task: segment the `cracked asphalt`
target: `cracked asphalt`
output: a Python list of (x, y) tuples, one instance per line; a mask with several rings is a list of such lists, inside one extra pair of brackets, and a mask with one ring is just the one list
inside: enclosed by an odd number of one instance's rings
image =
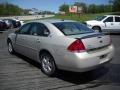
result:
[(79, 73), (64, 71), (59, 71), (59, 73), (54, 77), (49, 77), (45, 75), (41, 72), (39, 63), (33, 61), (19, 54), (11, 55), (8, 53), (7, 48), (6, 40), (7, 36), (8, 33), (13, 32), (13, 30), (9, 30), (2, 33), (0, 33), (0, 90), (120, 90), (120, 35), (111, 35), (112, 41), (115, 47), (115, 53), (114, 58), (111, 62), (107, 64), (103, 67), (99, 68), (95, 70), (83, 73)]

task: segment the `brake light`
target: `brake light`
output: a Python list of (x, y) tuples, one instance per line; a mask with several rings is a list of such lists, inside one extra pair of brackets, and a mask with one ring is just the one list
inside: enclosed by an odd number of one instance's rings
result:
[(68, 46), (67, 50), (72, 51), (70, 52), (79, 51), (77, 52), (85, 51), (85, 47), (83, 43), (80, 39), (77, 40), (73, 42), (73, 43)]

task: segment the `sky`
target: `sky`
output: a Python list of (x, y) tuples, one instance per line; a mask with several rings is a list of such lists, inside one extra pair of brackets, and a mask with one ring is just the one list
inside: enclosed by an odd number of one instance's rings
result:
[(51, 11), (58, 12), (59, 8), (59, 6), (65, 3), (71, 5), (73, 5), (75, 1), (76, 2), (83, 2), (87, 4), (108, 4), (109, 0), (0, 0), (0, 3), (7, 1), (7, 2), (18, 5), (19, 6), (22, 8), (27, 9), (36, 8), (40, 10), (47, 10)]

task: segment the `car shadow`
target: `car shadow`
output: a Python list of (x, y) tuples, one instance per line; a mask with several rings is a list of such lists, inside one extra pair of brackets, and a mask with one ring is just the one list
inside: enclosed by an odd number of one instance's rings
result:
[(14, 55), (20, 58), (30, 64), (31, 67), (35, 67), (34, 66), (40, 69), (41, 69), (41, 67), (39, 63), (33, 60), (32, 60), (29, 58), (20, 54), (16, 52), (15, 53)]
[[(99, 68), (98, 68), (94, 70), (82, 73), (72, 72), (68, 71), (60, 70), (59, 69), (56, 75), (54, 77), (62, 80), (68, 82), (75, 84), (84, 84), (92, 81), (100, 78), (106, 74), (108, 71), (109, 73), (109, 69), (106, 67), (101, 67)], [(15, 55), (20, 58), (29, 63), (31, 67), (34, 66), (40, 69), (41, 69), (40, 64), (39, 63), (24, 56), (20, 54), (16, 53)]]
[(79, 84), (83, 84), (88, 83), (92, 81), (100, 78), (106, 74), (109, 70), (109, 69), (105, 67), (102, 67), (98, 68), (94, 70), (86, 72), (81, 73), (75, 72), (64, 71), (60, 70), (58, 74), (55, 76), (58, 78), (71, 83), (79, 85)]
[(116, 64), (108, 63), (107, 64), (94, 70), (82, 73), (71, 72), (65, 71), (61, 71), (55, 76), (58, 78), (63, 80), (77, 85), (81, 84), (85, 84), (89, 83), (94, 84), (93, 87), (95, 86), (96, 88), (96, 85), (101, 85), (112, 84), (120, 86), (120, 64)]
[[(66, 82), (72, 83), (76, 85), (90, 83), (94, 83), (95, 80), (96, 82), (96, 80), (100, 82), (98, 83), (97, 81), (98, 86), (99, 84), (102, 85), (100, 84), (111, 83), (116, 83), (120, 85), (120, 76), (119, 78), (120, 74), (120, 69), (119, 71), (120, 67), (120, 64), (115, 64), (109, 63), (104, 66), (98, 68), (94, 70), (82, 73), (73, 72), (61, 70), (60, 71), (59, 69), (57, 73), (54, 77), (62, 80)], [(25, 61), (30, 64), (30, 67), (38, 67), (36, 68), (41, 69), (41, 67), (39, 63), (24, 56), (20, 54), (16, 53), (15, 55)]]
[(0, 33), (3, 33), (1, 30)]

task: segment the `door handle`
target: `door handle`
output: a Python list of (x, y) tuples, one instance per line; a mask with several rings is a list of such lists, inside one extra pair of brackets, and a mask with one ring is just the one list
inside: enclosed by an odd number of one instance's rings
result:
[(114, 25), (112, 22), (111, 25)]
[(37, 39), (37, 43), (40, 43), (40, 41), (41, 40)]

